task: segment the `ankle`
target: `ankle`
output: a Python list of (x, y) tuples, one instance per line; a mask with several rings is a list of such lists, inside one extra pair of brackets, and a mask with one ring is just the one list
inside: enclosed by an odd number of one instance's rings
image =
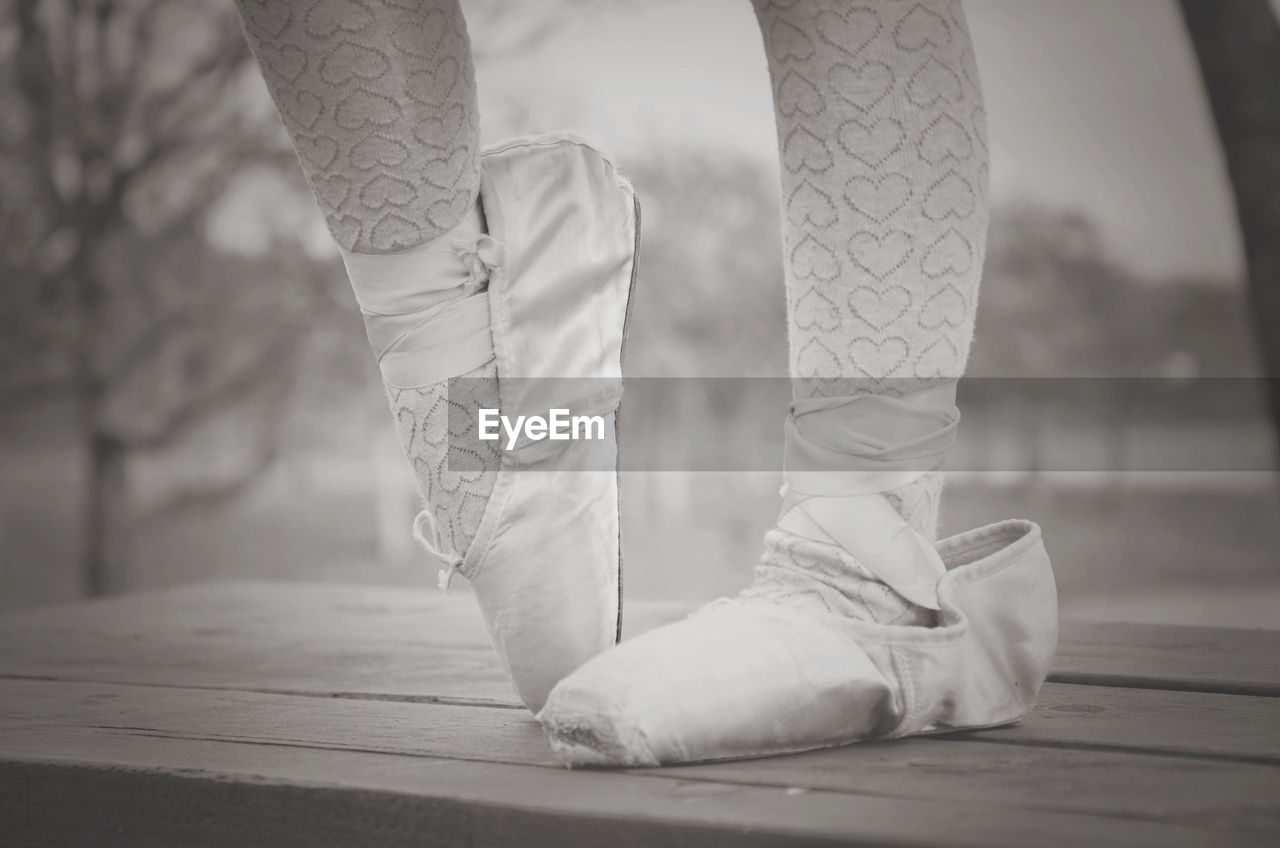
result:
[(808, 495), (785, 490), (783, 508), (778, 524), (778, 530), (792, 537), (826, 546), (849, 555), (895, 592), (917, 606), (938, 610), (936, 587), (946, 569), (934, 546), (933, 538), (924, 534), (936, 532), (936, 506), (940, 480), (926, 478), (887, 492), (846, 495)]
[(367, 336), (385, 383), (393, 387), (418, 387), (434, 384), (476, 369), (493, 358), (488, 297), (484, 295), (492, 273), (505, 263), (505, 247), (487, 233), (481, 201), (477, 199), (470, 214), (448, 231), (425, 243), (404, 251), (381, 255), (342, 253), (366, 329)]
[(937, 619), (935, 611), (912, 602), (883, 581), (874, 571), (852, 554), (838, 545), (795, 534), (781, 526), (765, 535), (763, 556), (756, 569), (753, 583), (739, 599), (749, 603), (753, 600), (772, 605), (784, 598), (787, 607), (793, 612), (809, 618), (827, 615), (884, 625), (933, 627)]
[(944, 481), (942, 472), (930, 472), (920, 479), (908, 485), (884, 494), (884, 496), (908, 525), (931, 544), (936, 542), (940, 500)]
[(478, 237), (487, 232), (481, 200), (477, 197), (467, 214), (450, 229), (430, 240), (399, 251), (375, 254), (362, 253), (339, 249), (358, 304), (366, 319), (417, 313), (473, 293), (482, 287), (484, 279), (477, 279), (479, 270), (460, 253), (459, 244), (479, 241)]

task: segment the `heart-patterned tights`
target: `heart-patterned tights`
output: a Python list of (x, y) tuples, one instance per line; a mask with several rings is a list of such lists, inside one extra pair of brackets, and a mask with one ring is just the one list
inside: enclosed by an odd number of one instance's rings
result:
[[(988, 161), (984, 106), (966, 20), (959, 0), (755, 0), (755, 8), (766, 49), (773, 91), (781, 166), (784, 259), (790, 330), (790, 366), (799, 394), (823, 393), (825, 379), (858, 378), (860, 388), (882, 386), (886, 392), (901, 391), (913, 380), (961, 376), (971, 343), (989, 219), (987, 199)], [(931, 539), (935, 535), (940, 477), (933, 475), (890, 496), (911, 525)]]
[(470, 43), (458, 0), (314, 0), (237, 0), (246, 34), (333, 237), (344, 249), (357, 253), (384, 253), (419, 245), (452, 228), (473, 206), (478, 190), (478, 113)]
[[(893, 392), (896, 381), (960, 376), (970, 348), (988, 224), (985, 112), (969, 33), (959, 0), (754, 0), (772, 80), (781, 166), (786, 286), (790, 324), (790, 365), (800, 393), (822, 392), (822, 378), (862, 378)], [(315, 0), (238, 0), (248, 37), (332, 233), (341, 246), (356, 253), (385, 253), (421, 244), (448, 230), (474, 205), (477, 189), (478, 116), (468, 35), (457, 0)], [(912, 525), (932, 539), (941, 479), (932, 475), (891, 497)], [(473, 504), (486, 492), (463, 492)]]

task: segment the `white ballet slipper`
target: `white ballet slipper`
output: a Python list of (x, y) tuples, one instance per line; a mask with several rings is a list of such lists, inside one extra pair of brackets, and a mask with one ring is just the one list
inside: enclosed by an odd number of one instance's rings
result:
[[(789, 753), (856, 742), (1001, 725), (1016, 721), (1029, 710), (1045, 677), (1057, 640), (1056, 590), (1038, 526), (1027, 521), (1007, 521), (943, 540), (937, 548), (946, 572), (936, 584), (935, 627), (881, 624), (799, 606), (770, 584), (752, 588), (739, 599), (716, 601), (683, 621), (654, 630), (601, 655), (558, 684), (539, 715), (556, 756), (568, 766), (647, 766)], [(772, 530), (768, 543), (797, 546), (811, 558), (831, 546)]]
[[(630, 185), (599, 152), (574, 136), (556, 135), (513, 139), (485, 151), (481, 158), (481, 196), (488, 232), (462, 253), (488, 281), (487, 290), (417, 315), (417, 329), (401, 337), (380, 326), (380, 338), (394, 339), (390, 346), (378, 346), (384, 377), (394, 384), (397, 374), (421, 384), (455, 377), (495, 358), (500, 413), (568, 409), (577, 414), (602, 416), (613, 431), (621, 392), (621, 359), (629, 315), (639, 233), (639, 208)], [(520, 698), (536, 713), (557, 681), (617, 641), (620, 630), (620, 532), (616, 431), (608, 441), (538, 441), (502, 453), (496, 481), (470, 548), (459, 556), (440, 538), (429, 510), (418, 515), (414, 535), (440, 562), (443, 589), (460, 573), (474, 589), (494, 646)], [(466, 454), (450, 448), (450, 463)]]

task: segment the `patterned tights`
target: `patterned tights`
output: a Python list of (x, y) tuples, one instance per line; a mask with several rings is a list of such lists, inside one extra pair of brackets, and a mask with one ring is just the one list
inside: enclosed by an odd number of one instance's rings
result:
[[(875, 380), (960, 376), (970, 348), (988, 222), (985, 113), (969, 35), (959, 0), (754, 0), (772, 80), (782, 172), (785, 266), (792, 374), (801, 380), (853, 377)], [(343, 248), (358, 253), (385, 253), (419, 245), (447, 231), (473, 207), (477, 191), (478, 114), (468, 36), (457, 0), (238, 0), (245, 30), (332, 234)], [(447, 398), (443, 385), (392, 393), (393, 407), (425, 499), (459, 552), (469, 544), (492, 486), (492, 474), (457, 475), (444, 470)], [(940, 477), (932, 475), (890, 497), (911, 524), (931, 539), (935, 533)]]

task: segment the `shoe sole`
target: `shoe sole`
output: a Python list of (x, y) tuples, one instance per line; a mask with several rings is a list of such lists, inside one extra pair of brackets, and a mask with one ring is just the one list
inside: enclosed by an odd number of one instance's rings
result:
[[(618, 596), (615, 644), (620, 643), (622, 638), (623, 618), (623, 564), (622, 513), (621, 456), (622, 451), (621, 428), (622, 411), (621, 404), (615, 414), (615, 442), (616, 448), (615, 471), (617, 480), (619, 521), (618, 528), (618, 563), (617, 574)], [(640, 255), (641, 223), (641, 209), (639, 199), (633, 188), (634, 228), (634, 241), (631, 277), (629, 287), (620, 351), (620, 366), (625, 366), (626, 349), (635, 297)]]

